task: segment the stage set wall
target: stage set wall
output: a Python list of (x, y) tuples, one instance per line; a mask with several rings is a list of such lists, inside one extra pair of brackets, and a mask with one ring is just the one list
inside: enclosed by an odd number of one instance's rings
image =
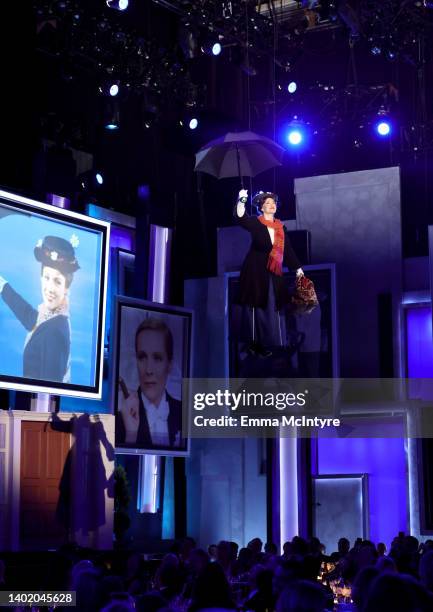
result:
[[(289, 230), (304, 229), (311, 231), (311, 264), (336, 263), (337, 277), (338, 331), (340, 339), (340, 371), (346, 377), (380, 377), (383, 373), (379, 304), (384, 295), (388, 297), (389, 317), (392, 321), (391, 337), (387, 338), (391, 367), (398, 376), (399, 311), (402, 289), (403, 268), (401, 244), (400, 193), (399, 167), (309, 178), (295, 180), (297, 220), (284, 223)], [(188, 492), (188, 528), (203, 545), (224, 538), (246, 543), (250, 534), (262, 537), (266, 530), (266, 477), (242, 469), (251, 467), (244, 450), (257, 444), (257, 440), (237, 441), (192, 440), (191, 456), (187, 464)], [(409, 523), (407, 448), (402, 424), (400, 436), (393, 439), (355, 439), (319, 440), (315, 475), (367, 473), (370, 481), (369, 515), (369, 534), (372, 539), (390, 542), (400, 529), (407, 532)], [(218, 229), (218, 277), (185, 281), (185, 305), (195, 310), (195, 377), (224, 377), (228, 371), (228, 314), (226, 273), (239, 270), (249, 245), (248, 233), (238, 227)], [(290, 502), (283, 508), (288, 516), (298, 516), (298, 508), (290, 508)], [(418, 261), (404, 270), (410, 283), (413, 268), (419, 271)], [(301, 530), (291, 520), (290, 538)], [(395, 514), (390, 518), (389, 500), (395, 502)], [(243, 532), (240, 524), (245, 517), (250, 521)], [(273, 509), (273, 515), (284, 522), (277, 509)], [(245, 516), (254, 507), (255, 516)], [(251, 477), (253, 486), (246, 485)]]
[[(191, 455), (186, 462), (187, 488), (187, 531), (204, 547), (222, 540), (235, 541), (244, 547), (254, 536), (266, 541), (266, 476), (263, 469), (264, 443), (257, 439), (191, 439)], [(185, 307), (194, 309), (194, 323), (195, 329), (193, 349), (194, 361), (194, 376), (206, 378), (224, 378), (228, 370), (228, 325), (227, 278), (222, 276), (216, 278), (187, 280), (184, 287)]]
[[(340, 338), (341, 375), (345, 377), (377, 377), (384, 374), (381, 370), (379, 340), (381, 330), (379, 326), (379, 300), (381, 296), (390, 295), (392, 303), (391, 308), (393, 345), (397, 346), (399, 334), (398, 321), (398, 311), (401, 299), (403, 270), (402, 263), (400, 189), (400, 171), (397, 167), (296, 179), (295, 186), (298, 228), (309, 230), (312, 236), (312, 263), (335, 262), (337, 269), (338, 314)], [(394, 354), (394, 375), (398, 374), (398, 360)]]
[[(312, 232), (312, 263), (335, 261), (337, 272), (337, 295), (340, 348), (340, 370), (343, 377), (399, 376), (400, 319), (399, 312), (402, 296), (403, 270), (408, 283), (415, 283), (415, 276), (423, 277), (422, 266), (417, 262), (410, 262), (403, 268), (401, 237), (400, 192), (400, 172), (398, 167), (393, 167), (352, 173), (295, 179), (297, 227)], [(318, 475), (364, 473), (368, 475), (369, 491), (368, 501), (369, 537), (374, 541), (384, 541), (388, 546), (399, 531), (409, 531), (408, 467), (407, 444), (402, 423), (399, 431), (392, 431), (392, 438), (356, 438), (356, 432), (352, 432), (350, 438), (322, 439), (318, 441)], [(392, 323), (392, 333), (384, 340), (379, 303), (384, 297), (388, 299), (389, 308), (387, 314)], [(389, 354), (384, 364), (384, 349)]]
[[(67, 510), (70, 517), (70, 528), (67, 541), (72, 541), (83, 547), (91, 547), (97, 549), (111, 549), (113, 544), (114, 483), (112, 478), (114, 466), (114, 417), (110, 415), (81, 415), (62, 413), (57, 422), (60, 428), (70, 432), (70, 462), (66, 462), (71, 469), (68, 479), (70, 486), (69, 492), (70, 498)], [(0, 411), (0, 550), (18, 550), (22, 549), (20, 534), (20, 488), (21, 458), (21, 426), (23, 422), (34, 422), (45, 423), (49, 428), (53, 414), (23, 411)], [(89, 529), (88, 518), (94, 516), (95, 510), (93, 505), (95, 498), (84, 494), (83, 487), (86, 482), (90, 484), (93, 491), (102, 505), (93, 529)], [(60, 482), (52, 483), (56, 489), (60, 487)]]
[[(402, 438), (363, 438), (352, 437), (335, 439), (323, 438), (318, 440), (318, 475), (322, 476), (329, 475), (367, 474), (368, 478), (368, 537), (374, 542), (384, 542), (389, 550), (393, 539), (401, 531), (408, 533), (409, 529), (408, 495), (407, 446)], [(382, 426), (384, 432), (391, 428), (395, 430), (392, 435), (403, 435), (404, 429), (403, 424)], [(337, 550), (338, 537), (336, 538), (334, 550)], [(339, 537), (345, 537), (346, 533), (340, 533)], [(351, 436), (357, 434), (352, 432)]]

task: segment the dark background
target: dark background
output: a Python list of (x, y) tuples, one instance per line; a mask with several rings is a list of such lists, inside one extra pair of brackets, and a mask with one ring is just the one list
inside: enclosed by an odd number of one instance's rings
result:
[[(1, 63), (1, 122), (2, 158), (0, 180), (2, 187), (42, 199), (50, 191), (70, 196), (77, 211), (90, 201), (134, 216), (138, 210), (137, 189), (142, 183), (151, 185), (150, 221), (176, 228), (174, 261), (177, 279), (216, 274), (216, 227), (231, 224), (232, 204), (240, 184), (235, 179), (220, 180), (203, 175), (200, 187), (193, 171), (194, 153), (206, 142), (231, 130), (251, 129), (280, 141), (285, 128), (295, 114), (306, 123), (309, 131), (308, 145), (298, 152), (288, 151), (282, 168), (257, 176), (252, 187), (278, 190), (282, 201), (281, 218), (295, 218), (293, 179), (297, 177), (398, 165), (402, 168), (402, 193), (403, 245), (405, 257), (427, 255), (427, 226), (432, 220), (432, 145), (433, 9), (423, 8), (419, 2), (337, 2), (339, 13), (329, 20), (331, 3), (325, 1), (317, 14), (318, 24), (309, 28), (301, 6), (284, 17), (258, 17), (257, 2), (233, 2), (233, 16), (226, 20), (220, 15), (225, 2), (158, 2), (133, 0), (125, 13), (109, 9), (102, 0), (54, 1), (36, 0), (32, 3), (14, 3), (4, 9)], [(112, 133), (103, 128), (109, 102), (98, 90), (100, 84), (116, 76), (122, 90), (115, 102), (119, 109), (120, 129)], [(104, 185), (98, 189), (92, 180), (77, 178), (71, 148), (93, 154), (93, 169), (104, 174)], [(379, 141), (372, 129), (381, 108), (393, 118), (392, 138)], [(200, 52), (200, 43), (222, 32), (223, 53), (213, 58)], [(185, 31), (194, 33), (197, 44), (194, 58), (189, 58)], [(299, 90), (292, 96), (285, 90), (288, 80), (297, 80)], [(200, 124), (194, 132), (186, 127), (191, 116), (198, 116)], [(203, 210), (199, 206), (198, 189), (203, 191)], [(381, 53), (373, 55), (372, 48), (379, 47)]]

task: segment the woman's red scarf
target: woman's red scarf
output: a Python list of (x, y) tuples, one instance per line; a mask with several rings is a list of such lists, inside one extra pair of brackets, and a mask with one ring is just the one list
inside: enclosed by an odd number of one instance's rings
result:
[(277, 220), (272, 221), (264, 219), (263, 215), (259, 215), (258, 220), (267, 227), (275, 230), (273, 246), (268, 258), (267, 269), (271, 272), (282, 277), (282, 268), (284, 249), (284, 227), (281, 221)]

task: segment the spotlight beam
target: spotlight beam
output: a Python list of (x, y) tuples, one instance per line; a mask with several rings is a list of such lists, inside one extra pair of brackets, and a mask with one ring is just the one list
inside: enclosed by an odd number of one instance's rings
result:
[(185, 15), (185, 12), (177, 6), (171, 2), (167, 0), (153, 0), (154, 3), (162, 7), (167, 9), (176, 14), (181, 16)]

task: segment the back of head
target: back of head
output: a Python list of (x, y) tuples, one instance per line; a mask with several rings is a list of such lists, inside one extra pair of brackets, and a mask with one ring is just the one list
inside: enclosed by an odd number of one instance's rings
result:
[(75, 586), (71, 589), (76, 591), (77, 607), (84, 611), (98, 609), (101, 598), (100, 575), (98, 571), (94, 569), (83, 569), (75, 578)]
[(261, 552), (263, 544), (260, 538), (256, 537), (249, 542), (247, 546), (256, 554), (258, 554)]
[(264, 549), (266, 554), (274, 555), (278, 554), (278, 549), (276, 544), (272, 542), (266, 542)]
[(111, 593), (122, 592), (125, 586), (123, 579), (119, 576), (112, 575), (108, 575), (103, 577), (100, 581), (100, 588), (101, 604), (103, 605), (108, 604), (111, 598)]
[(304, 578), (304, 570), (303, 559), (300, 557), (296, 557), (292, 556), (289, 560), (281, 560), (276, 567), (274, 573), (274, 592), (277, 597), (289, 586), (293, 583)]
[(423, 585), (428, 589), (433, 592), (433, 550), (428, 550), (430, 551), (426, 552), (421, 556), (419, 566), (419, 573), (420, 579)]
[(197, 548), (192, 550), (189, 558), (189, 569), (194, 573), (198, 573), (204, 569), (204, 568), (210, 561), (209, 555), (201, 548)]
[(352, 588), (352, 598), (358, 609), (360, 610), (362, 609), (371, 585), (374, 580), (378, 577), (380, 572), (377, 567), (367, 566), (360, 570), (356, 576)]
[(236, 559), (238, 555), (239, 546), (238, 545), (236, 542), (231, 541), (229, 542), (230, 548), (230, 552), (232, 560), (236, 560)]
[(292, 540), (292, 554), (297, 555), (305, 556), (309, 551), (309, 547), (307, 541), (303, 538), (299, 536), (294, 536)]
[(223, 570), (219, 563), (209, 563), (200, 573), (196, 579), (193, 589), (193, 595), (190, 610), (198, 610), (209, 607), (234, 608), (233, 603), (231, 598), (230, 587)]
[(344, 537), (338, 541), (338, 551), (342, 554), (344, 555), (348, 553), (350, 549), (350, 543), (348, 539)]
[[(164, 588), (175, 592), (181, 588), (181, 578), (178, 561), (175, 562), (168, 558), (167, 560), (168, 554), (163, 560), (156, 573), (155, 578), (155, 582), (159, 588)], [(174, 555), (170, 555), (170, 557), (174, 557)]]
[(276, 612), (325, 612), (327, 604), (327, 598), (323, 588), (319, 584), (307, 581), (297, 581), (286, 588), (281, 595), (277, 604)]
[(381, 556), (377, 561), (375, 566), (379, 571), (381, 573), (395, 573), (397, 572), (397, 568), (395, 563), (393, 559), (389, 557)]
[(401, 611), (408, 612), (430, 612), (433, 608), (433, 599), (426, 589), (414, 579), (409, 576), (386, 573), (378, 576), (372, 583), (368, 592), (363, 610), (365, 612), (384, 612), (386, 609), (395, 612)]

